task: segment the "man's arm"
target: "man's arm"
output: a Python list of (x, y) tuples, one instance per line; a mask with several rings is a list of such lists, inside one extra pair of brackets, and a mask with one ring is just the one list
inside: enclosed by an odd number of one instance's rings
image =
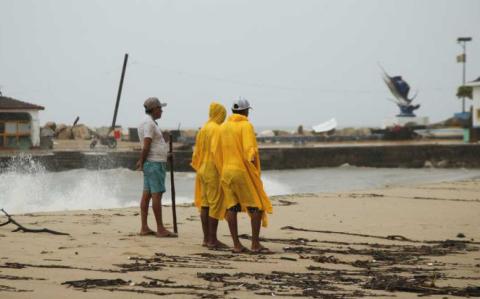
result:
[(140, 158), (137, 163), (136, 168), (137, 166), (137, 170), (143, 171), (143, 166), (150, 151), (152, 140), (152, 138), (147, 138), (149, 137), (145, 138), (144, 138), (142, 151), (141, 152)]

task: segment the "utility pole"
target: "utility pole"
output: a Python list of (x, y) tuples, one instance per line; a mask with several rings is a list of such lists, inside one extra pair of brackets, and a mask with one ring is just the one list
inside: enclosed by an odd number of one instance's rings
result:
[[(463, 54), (457, 57), (457, 62), (461, 62), (463, 63), (462, 82), (462, 86), (464, 86), (466, 82), (466, 43), (471, 41), (473, 39), (470, 37), (461, 37), (457, 38), (457, 43), (461, 46), (463, 50)], [(465, 97), (462, 97), (462, 113), (465, 113)]]

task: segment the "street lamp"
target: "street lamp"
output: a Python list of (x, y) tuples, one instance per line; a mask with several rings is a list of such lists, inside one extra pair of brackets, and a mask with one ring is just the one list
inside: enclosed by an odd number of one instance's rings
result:
[[(458, 56), (457, 57), (457, 62), (459, 62), (463, 63), (463, 65), (462, 86), (464, 86), (466, 82), (466, 43), (472, 41), (472, 37), (459, 37), (457, 38), (457, 42), (463, 49), (463, 54)], [(463, 97), (462, 100), (462, 113), (465, 113), (465, 97)]]

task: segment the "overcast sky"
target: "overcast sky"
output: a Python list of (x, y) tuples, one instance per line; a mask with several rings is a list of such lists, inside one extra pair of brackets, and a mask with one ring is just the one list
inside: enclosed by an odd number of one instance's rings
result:
[(198, 0), (128, 1), (112, 0), (92, 1), (0, 0), (0, 88), (4, 95), (45, 106), (40, 121), (72, 122), (77, 115), (89, 126), (107, 125), (111, 123), (124, 53), (130, 54), (117, 123), (126, 126), (136, 126), (144, 116), (142, 104), (147, 97), (156, 96), (168, 102), (162, 122), (163, 127), (200, 127), (208, 117), (208, 105), (213, 99), (229, 107), (232, 101), (240, 96), (247, 98), (255, 108), (250, 117), (254, 125), (262, 127), (295, 127), (300, 124), (308, 127), (335, 117), (341, 126), (381, 126), (384, 119), (396, 115), (399, 109), (387, 99), (392, 97), (381, 79), (380, 62), (391, 75), (401, 74), (418, 96), (415, 102), (422, 105), (416, 114), (437, 121), (450, 117), (462, 108), (455, 96), (456, 87), (461, 83), (461, 66), (454, 59), (462, 50), (456, 42), (457, 36), (470, 36), (474, 38), (467, 48), (467, 81), (480, 77), (480, 0), (402, 0), (341, 0), (317, 1), (302, 0), (202, 1)]

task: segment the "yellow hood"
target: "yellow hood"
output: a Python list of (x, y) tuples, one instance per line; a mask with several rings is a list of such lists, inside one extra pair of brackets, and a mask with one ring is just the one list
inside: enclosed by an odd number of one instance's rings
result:
[(213, 121), (217, 123), (218, 124), (222, 124), (224, 121), (226, 117), (226, 110), (224, 106), (218, 103), (214, 102), (213, 101), (210, 105), (209, 112), (209, 121)]

